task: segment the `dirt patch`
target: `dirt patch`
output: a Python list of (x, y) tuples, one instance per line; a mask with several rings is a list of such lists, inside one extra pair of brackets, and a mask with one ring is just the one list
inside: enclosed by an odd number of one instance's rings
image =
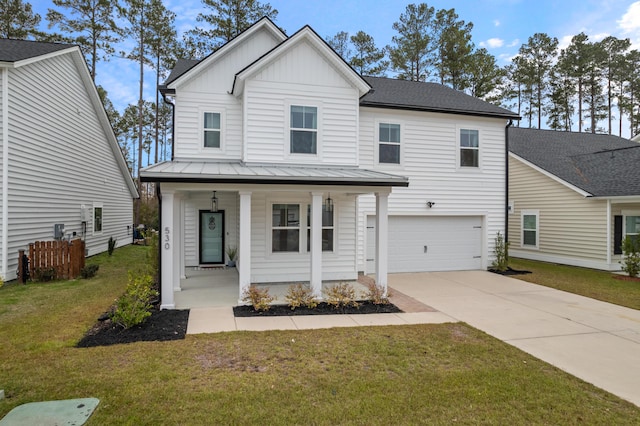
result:
[(613, 275), (612, 275), (614, 279), (625, 281), (640, 282), (640, 277), (631, 277), (627, 275), (621, 275), (615, 274)]

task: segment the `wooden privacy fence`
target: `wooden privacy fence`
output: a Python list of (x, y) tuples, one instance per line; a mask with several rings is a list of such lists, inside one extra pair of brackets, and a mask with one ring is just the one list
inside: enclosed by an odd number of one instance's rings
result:
[[(85, 265), (85, 242), (79, 239), (69, 241), (65, 240), (47, 241), (40, 241), (29, 244), (28, 265), (29, 276), (33, 279), (73, 279), (79, 276), (82, 269)], [(24, 250), (20, 250), (19, 257), (19, 271), (25, 271), (25, 261)], [(24, 283), (26, 277), (21, 277)]]

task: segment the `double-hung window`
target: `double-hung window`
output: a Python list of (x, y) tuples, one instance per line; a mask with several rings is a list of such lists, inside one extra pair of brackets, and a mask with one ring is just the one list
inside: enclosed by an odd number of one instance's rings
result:
[(526, 210), (522, 212), (522, 218), (521, 222), (522, 230), (522, 246), (532, 248), (538, 248), (539, 234), (539, 215), (537, 211), (530, 211)]
[(625, 235), (633, 239), (637, 239), (640, 234), (640, 215), (626, 215), (625, 218)]
[(221, 148), (221, 114), (212, 112), (204, 112), (204, 147), (207, 148)]
[(300, 205), (296, 204), (273, 204), (272, 209), (272, 252), (299, 252), (300, 242)]
[(464, 129), (460, 129), (460, 164), (459, 162), (460, 167), (479, 167), (479, 130)]
[[(322, 209), (322, 251), (326, 251), (330, 252), (333, 251), (334, 243), (334, 218), (333, 209), (329, 210), (326, 209), (326, 205), (323, 204)], [(311, 208), (310, 204), (307, 208), (307, 251), (310, 252), (311, 236)]]
[(378, 162), (381, 163), (396, 164), (400, 164), (400, 124), (383, 123), (379, 123), (379, 138), (379, 153)]
[(292, 105), (290, 113), (290, 153), (295, 154), (317, 154), (318, 112), (317, 107)]

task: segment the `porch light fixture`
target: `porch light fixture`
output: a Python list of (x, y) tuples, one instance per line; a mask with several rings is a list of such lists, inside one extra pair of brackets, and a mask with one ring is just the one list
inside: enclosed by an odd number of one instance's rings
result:
[(213, 195), (211, 199), (211, 212), (214, 213), (218, 212), (218, 199), (216, 196), (216, 191), (213, 191)]
[(427, 205), (428, 208), (432, 208), (436, 203), (432, 201), (427, 201), (426, 205)]
[(329, 192), (327, 199), (325, 201), (325, 211), (329, 212), (333, 212), (333, 201), (331, 197)]

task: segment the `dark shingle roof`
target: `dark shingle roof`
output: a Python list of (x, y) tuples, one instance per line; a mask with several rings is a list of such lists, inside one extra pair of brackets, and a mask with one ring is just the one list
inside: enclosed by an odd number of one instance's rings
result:
[(372, 86), (373, 90), (362, 98), (360, 104), (364, 106), (394, 108), (471, 115), (506, 118), (519, 118), (517, 114), (510, 111), (448, 87), (437, 83), (409, 81), (378, 77), (363, 77)]
[(567, 182), (595, 196), (635, 196), (640, 194), (640, 143), (610, 135), (517, 128), (509, 128), (509, 151)]
[(178, 59), (175, 65), (167, 79), (163, 85), (166, 86), (188, 71), (200, 62), (200, 60), (186, 59)]
[(26, 40), (0, 39), (0, 62), (16, 62), (67, 49), (74, 47), (74, 45), (58, 43), (39, 42)]

